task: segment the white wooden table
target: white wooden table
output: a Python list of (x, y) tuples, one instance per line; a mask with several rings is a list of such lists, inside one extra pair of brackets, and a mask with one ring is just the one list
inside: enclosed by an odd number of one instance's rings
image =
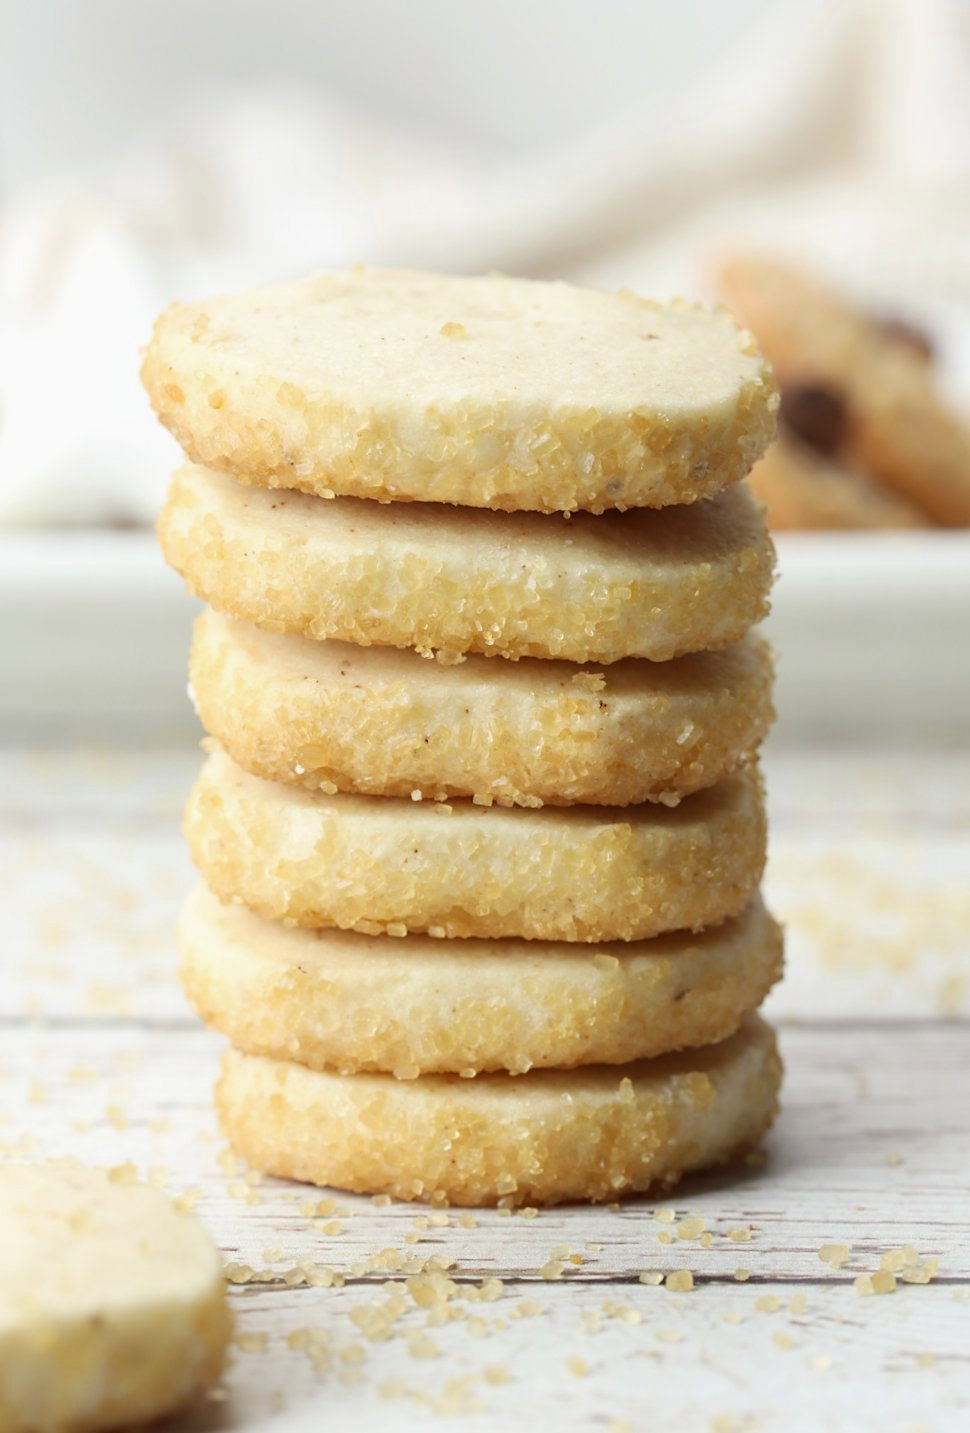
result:
[[(178, 836), (178, 811), (197, 759), (182, 751), (0, 753), (0, 1022), (0, 1141), (5, 1158), (75, 1155), (96, 1163), (128, 1162), (195, 1204), (229, 1260), (238, 1340), (223, 1388), (183, 1426), (194, 1429), (449, 1430), (767, 1430), (878, 1429), (893, 1433), (970, 1430), (970, 756), (945, 753), (774, 752), (768, 763), (773, 819), (769, 899), (789, 924), (789, 977), (771, 1001), (788, 1070), (783, 1110), (760, 1165), (684, 1185), (672, 1199), (524, 1214), (437, 1212), (316, 1191), (248, 1175), (223, 1148), (208, 1103), (220, 1045), (189, 1016), (176, 985), (171, 925), (191, 873)], [(914, 1246), (925, 1283), (904, 1283), (887, 1296), (859, 1294), (854, 1282), (903, 1245)], [(654, 1280), (680, 1268), (693, 1271), (694, 1290), (674, 1294)], [(849, 1246), (838, 1268), (818, 1257), (823, 1244)], [(539, 1276), (552, 1256), (560, 1279)]]

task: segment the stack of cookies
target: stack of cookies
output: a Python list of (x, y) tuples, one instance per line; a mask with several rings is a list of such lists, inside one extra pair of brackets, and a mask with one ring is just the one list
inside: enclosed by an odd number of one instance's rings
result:
[(755, 343), (724, 315), (547, 283), (358, 270), (168, 311), (158, 322), (142, 371), (155, 408), (191, 459), (176, 476), (158, 528), (166, 558), (209, 605), (196, 627), (190, 678), (211, 751), (186, 810), (185, 833), (205, 885), (191, 897), (180, 924), (183, 983), (202, 1016), (231, 1040), (216, 1098), (229, 1140), (256, 1167), (325, 1185), (470, 1205), (612, 1198), (730, 1159), (759, 1138), (775, 1111), (780, 1069), (771, 1030), (753, 1013), (781, 970), (781, 936), (757, 895), (765, 854), (765, 817), (755, 754), (771, 718), (771, 657), (750, 628), (765, 613), (774, 557), (759, 509), (741, 480), (771, 440), (776, 396)]

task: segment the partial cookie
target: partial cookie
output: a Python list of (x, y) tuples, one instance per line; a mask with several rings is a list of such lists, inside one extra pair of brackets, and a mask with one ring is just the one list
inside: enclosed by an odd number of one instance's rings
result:
[(445, 666), (406, 651), (272, 634), (209, 610), (197, 619), (190, 666), (192, 692), (201, 721), (242, 767), (264, 778), (331, 792), (338, 790), (385, 796), (439, 798), (474, 796), (484, 804), (623, 805), (658, 799), (674, 805), (681, 796), (714, 784), (757, 749), (771, 721), (772, 662), (766, 643), (751, 636), (719, 653), (692, 654), (666, 664), (627, 660), (600, 671), (527, 658), (515, 664), (473, 655), (461, 664)]
[(764, 503), (769, 527), (774, 530), (909, 529), (928, 526), (928, 520), (916, 506), (889, 488), (847, 468), (824, 454), (781, 436), (752, 472), (748, 481), (759, 500)]
[(739, 639), (766, 611), (775, 554), (760, 511), (743, 484), (694, 507), (590, 516), (489, 513), (428, 504), (384, 505), (348, 498), (330, 500), (245, 486), (224, 475), (189, 466), (176, 475), (157, 529), (166, 558), (210, 605), (271, 630), (376, 645), (609, 663), (630, 656), (664, 661), (687, 652), (719, 648)]
[(766, 830), (760, 779), (756, 769), (745, 770), (671, 808), (651, 804), (621, 810), (599, 807), (485, 809), (468, 801), (445, 805), (341, 794), (326, 797), (259, 779), (217, 752), (207, 760), (186, 807), (184, 829), (192, 856), (208, 886), (222, 898), (241, 901), (262, 916), (301, 925), (403, 935), (409, 930), (440, 936), (585, 941), (645, 939), (669, 930), (696, 930), (739, 914), (758, 886), (764, 863)]
[(830, 414), (841, 412), (837, 426), (825, 440), (830, 453), (848, 466), (882, 481), (938, 524), (960, 526), (970, 525), (970, 428), (945, 406), (926, 357), (913, 342), (849, 306), (836, 295), (792, 269), (767, 261), (735, 260), (722, 271), (719, 287), (726, 302), (757, 334), (784, 387), (827, 395)]
[(262, 485), (386, 500), (421, 500), (509, 510), (564, 511), (681, 504), (712, 495), (745, 474), (771, 441), (776, 397), (769, 370), (748, 333), (740, 333), (728, 315), (683, 304), (664, 306), (624, 295), (503, 277), (471, 278), (361, 269), (275, 286), (205, 304), (176, 305), (157, 321), (141, 373), (158, 415), (193, 459)]
[(0, 1427), (8, 1433), (30, 1430), (64, 1430), (73, 1433), (145, 1424), (181, 1409), (219, 1376), (231, 1328), (220, 1259), (204, 1229), (191, 1214), (178, 1212), (160, 1191), (131, 1180), (123, 1169), (109, 1172), (66, 1163), (29, 1165), (0, 1164)]
[(590, 946), (504, 940), (438, 940), (414, 933), (403, 940), (338, 931), (306, 931), (264, 921), (239, 905), (225, 905), (200, 885), (186, 903), (178, 927), (182, 982), (197, 1011), (239, 1050), (339, 1072), (386, 1071), (407, 1079), (429, 1072), (526, 1071), (533, 1067), (565, 1069), (592, 1063), (619, 1064), (728, 1038), (748, 1011), (755, 1009), (781, 974), (782, 934), (756, 895), (739, 917), (696, 935), (659, 936), (650, 941)]
[(215, 1098), (226, 1137), (249, 1163), (269, 1173), (339, 1188), (464, 1205), (548, 1204), (577, 1199), (610, 1200), (660, 1184), (669, 1186), (689, 1172), (722, 1164), (750, 1148), (773, 1122), (782, 1070), (772, 1030), (756, 1016), (748, 1016), (735, 1036), (720, 1044), (618, 1067), (592, 1066), (573, 1071), (535, 1070), (525, 1075), (428, 1075), (406, 1082), (381, 1074), (339, 1075), (230, 1050), (225, 1057)]

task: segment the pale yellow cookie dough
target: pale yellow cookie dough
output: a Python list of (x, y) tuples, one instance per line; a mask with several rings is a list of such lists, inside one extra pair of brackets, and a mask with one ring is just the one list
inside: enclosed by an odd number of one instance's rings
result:
[(68, 1163), (0, 1165), (0, 1431), (9, 1433), (85, 1433), (144, 1424), (180, 1410), (219, 1376), (231, 1330), (220, 1258), (203, 1228), (192, 1214), (178, 1212), (159, 1190), (134, 1181), (125, 1168), (109, 1172)]
[(609, 663), (630, 656), (664, 661), (687, 652), (719, 648), (739, 639), (766, 613), (775, 554), (759, 508), (743, 483), (693, 507), (589, 516), (490, 513), (430, 504), (383, 505), (351, 498), (330, 500), (245, 486), (225, 475), (190, 465), (177, 472), (158, 526), (163, 553), (196, 593), (216, 608), (271, 630), (376, 645)]
[(414, 933), (402, 939), (345, 932), (291, 929), (263, 920), (237, 904), (222, 904), (201, 885), (188, 899), (178, 926), (183, 986), (199, 1013), (238, 1049), (320, 1069), (391, 1072), (406, 1078), (429, 1072), (526, 1071), (533, 1067), (564, 1069), (592, 1063), (619, 1064), (721, 1040), (733, 1033), (744, 1014), (758, 1006), (782, 971), (781, 930), (756, 896), (738, 917), (701, 933), (658, 936), (651, 941), (586, 945), (498, 940), (438, 940)]
[(771, 720), (772, 661), (766, 643), (752, 636), (718, 653), (691, 654), (666, 664), (630, 660), (599, 669), (527, 658), (515, 663), (473, 655), (461, 664), (443, 665), (406, 650), (368, 647), (269, 633), (209, 610), (196, 623), (190, 668), (192, 694), (203, 724), (244, 768), (264, 778), (318, 790), (405, 797), (475, 796), (484, 802), (525, 805), (591, 803), (620, 806), (654, 799), (669, 802), (715, 783), (758, 748)]
[(339, 1075), (230, 1050), (215, 1095), (224, 1132), (237, 1151), (254, 1166), (269, 1173), (361, 1192), (385, 1192), (403, 1199), (434, 1199), (460, 1205), (548, 1204), (577, 1199), (610, 1200), (660, 1184), (670, 1186), (688, 1172), (723, 1164), (753, 1145), (773, 1121), (782, 1073), (772, 1029), (756, 1016), (748, 1016), (736, 1034), (723, 1043), (624, 1066), (592, 1066), (572, 1071), (535, 1070), (525, 1075), (491, 1074), (465, 1079), (452, 1075), (429, 1075), (407, 1082), (382, 1074)]
[(474, 507), (547, 511), (682, 504), (711, 495), (745, 474), (771, 441), (776, 400), (771, 374), (749, 334), (740, 332), (727, 314), (552, 283), (498, 277), (473, 278), (365, 269), (327, 274), (199, 304), (175, 305), (158, 319), (141, 373), (157, 413), (193, 459), (267, 486), (381, 499), (451, 502)]
[(192, 856), (208, 886), (222, 898), (241, 901), (260, 915), (310, 927), (329, 927), (395, 935), (411, 930), (444, 936), (583, 941), (646, 939), (668, 930), (699, 929), (740, 913), (758, 886), (764, 863), (766, 830), (758, 770), (746, 769), (670, 808), (651, 804), (622, 809), (587, 806), (536, 810), (484, 808), (467, 801), (444, 805), (342, 794), (326, 796), (263, 780), (243, 771), (224, 753), (211, 754), (189, 798), (183, 826)]

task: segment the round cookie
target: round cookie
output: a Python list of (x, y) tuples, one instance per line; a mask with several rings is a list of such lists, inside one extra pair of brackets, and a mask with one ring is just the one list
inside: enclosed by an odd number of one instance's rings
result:
[(474, 655), (458, 665), (442, 665), (405, 650), (370, 648), (272, 633), (208, 610), (196, 620), (189, 680), (199, 718), (239, 765), (263, 778), (330, 792), (341, 790), (370, 795), (435, 798), (474, 796), (484, 804), (623, 805), (658, 799), (674, 805), (680, 797), (717, 782), (759, 747), (771, 720), (772, 662), (767, 644), (751, 636), (720, 652), (688, 655), (669, 663), (619, 662), (599, 672), (560, 662), (525, 659), (517, 663)]
[(970, 526), (970, 427), (945, 405), (926, 354), (899, 333), (899, 326), (889, 326), (853, 309), (836, 295), (795, 270), (769, 260), (737, 259), (723, 268), (719, 284), (723, 299), (757, 334), (784, 385), (801, 385), (825, 393), (844, 410), (838, 432), (832, 435), (831, 456), (884, 483), (936, 523), (948, 526)]
[(373, 934), (425, 931), (433, 936), (585, 941), (640, 940), (671, 930), (698, 930), (740, 913), (758, 886), (764, 863), (766, 829), (758, 770), (746, 769), (670, 808), (649, 804), (622, 810), (585, 806), (538, 810), (483, 808), (470, 802), (443, 805), (343, 794), (324, 796), (256, 778), (218, 751), (207, 760), (187, 804), (183, 826), (192, 856), (208, 886), (223, 899), (238, 900), (265, 917), (308, 927), (335, 927)]
[(609, 663), (629, 656), (664, 661), (687, 652), (719, 648), (739, 639), (766, 611), (775, 554), (759, 508), (743, 484), (693, 507), (589, 516), (490, 513), (430, 504), (384, 505), (348, 498), (330, 500), (245, 486), (224, 475), (191, 465), (177, 473), (159, 521), (159, 536), (166, 559), (184, 576), (191, 590), (216, 608), (271, 630), (385, 646)]
[(200, 885), (185, 904), (178, 928), (183, 986), (199, 1013), (239, 1050), (344, 1073), (381, 1070), (409, 1079), (428, 1072), (477, 1073), (626, 1063), (731, 1036), (744, 1014), (758, 1006), (782, 971), (782, 934), (756, 895), (739, 917), (695, 935), (659, 936), (650, 941), (590, 946), (504, 940), (438, 940), (414, 933), (403, 940), (338, 931), (306, 931), (264, 921), (240, 905), (224, 904)]
[(845, 467), (823, 454), (790, 440), (779, 438), (752, 472), (748, 480), (753, 491), (765, 507), (768, 524), (772, 530), (841, 530), (908, 529), (928, 526), (928, 521), (916, 506), (888, 487)]
[(679, 303), (663, 307), (634, 296), (496, 276), (473, 278), (363, 269), (327, 274), (199, 304), (174, 306), (157, 321), (141, 373), (156, 411), (190, 457), (253, 483), (328, 495), (445, 502), (481, 508), (547, 511), (684, 504), (712, 495), (747, 472), (771, 440), (776, 397), (769, 370), (748, 333), (740, 333), (729, 315)]
[(521, 1076), (494, 1074), (465, 1079), (452, 1075), (429, 1075), (405, 1082), (383, 1074), (339, 1075), (230, 1050), (225, 1057), (215, 1097), (224, 1132), (235, 1149), (252, 1165), (272, 1174), (346, 1189), (463, 1205), (548, 1204), (577, 1199), (610, 1200), (660, 1184), (670, 1186), (686, 1173), (724, 1163), (751, 1147), (773, 1121), (782, 1071), (772, 1030), (756, 1016), (747, 1016), (737, 1034), (720, 1044), (618, 1067), (591, 1066), (573, 1071), (536, 1070)]
[(67, 1430), (72, 1433), (143, 1425), (181, 1409), (219, 1376), (231, 1328), (220, 1259), (206, 1232), (192, 1215), (178, 1212), (160, 1191), (131, 1180), (124, 1169), (106, 1171), (65, 1164), (0, 1164), (0, 1427), (6, 1430)]

